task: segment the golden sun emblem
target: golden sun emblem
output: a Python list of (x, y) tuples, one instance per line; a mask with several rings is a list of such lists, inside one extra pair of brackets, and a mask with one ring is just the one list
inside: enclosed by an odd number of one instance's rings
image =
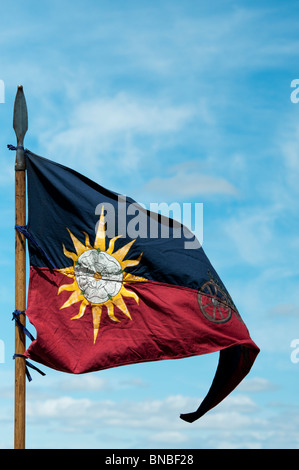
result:
[(73, 291), (69, 298), (60, 308), (61, 310), (81, 301), (78, 314), (70, 319), (73, 320), (82, 318), (88, 305), (91, 305), (94, 333), (94, 344), (98, 334), (103, 308), (106, 308), (109, 318), (115, 322), (121, 322), (115, 315), (114, 307), (116, 307), (127, 317), (132, 320), (131, 316), (125, 303), (123, 297), (132, 297), (138, 304), (139, 300), (137, 294), (127, 289), (124, 284), (128, 283), (145, 281), (147, 279), (125, 272), (125, 269), (139, 264), (142, 254), (135, 260), (123, 260), (135, 241), (133, 240), (116, 251), (114, 251), (115, 241), (123, 235), (116, 236), (110, 240), (108, 247), (106, 251), (105, 230), (104, 207), (103, 205), (95, 239), (94, 246), (91, 246), (88, 234), (86, 232), (82, 232), (85, 236), (85, 246), (67, 229), (72, 240), (76, 253), (69, 252), (63, 244), (63, 251), (66, 257), (73, 259), (73, 266), (57, 270), (66, 276), (75, 279), (73, 283), (61, 285), (58, 291), (58, 295), (63, 291)]

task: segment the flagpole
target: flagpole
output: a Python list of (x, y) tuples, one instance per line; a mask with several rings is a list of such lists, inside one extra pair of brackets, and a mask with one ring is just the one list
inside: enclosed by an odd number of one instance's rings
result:
[[(23, 144), (25, 135), (28, 128), (28, 119), (26, 102), (23, 90), (23, 86), (19, 85), (17, 91), (14, 104), (13, 125), (17, 140), (17, 144), (15, 168), (15, 225), (26, 225), (26, 168)], [(14, 433), (14, 449), (25, 449), (25, 394), (26, 390), (25, 381), (25, 358), (16, 356), (15, 359), (15, 398)], [(15, 230), (15, 309), (24, 312), (26, 309), (26, 246), (24, 236), (17, 230)], [(23, 355), (26, 349), (25, 342), (25, 334), (15, 322), (15, 355)], [(25, 314), (21, 313), (19, 319), (21, 323), (25, 326)]]

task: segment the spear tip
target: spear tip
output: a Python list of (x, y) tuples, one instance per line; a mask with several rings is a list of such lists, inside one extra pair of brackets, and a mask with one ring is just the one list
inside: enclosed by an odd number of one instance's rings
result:
[(23, 146), (24, 137), (28, 129), (28, 119), (27, 106), (23, 89), (23, 85), (18, 85), (15, 100), (14, 106), (13, 121), (13, 126), (17, 139), (17, 145)]

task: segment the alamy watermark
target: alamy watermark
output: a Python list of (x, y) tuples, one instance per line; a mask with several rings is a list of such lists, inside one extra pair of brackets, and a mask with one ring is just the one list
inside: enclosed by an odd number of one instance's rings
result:
[(4, 81), (0, 79), (0, 103), (5, 103), (5, 86)]
[[(173, 202), (169, 204), (165, 202), (157, 203), (150, 203), (148, 209), (144, 203), (131, 202), (124, 196), (118, 196), (117, 204), (105, 203), (99, 203), (95, 210), (95, 215), (100, 215), (104, 205), (105, 229), (105, 233), (108, 238), (113, 238), (118, 234), (133, 239), (138, 238), (180, 238), (184, 239), (184, 249), (196, 249), (203, 245), (203, 203), (183, 203)], [(97, 232), (98, 223), (95, 228)]]
[(291, 102), (295, 104), (299, 102), (299, 79), (293, 79), (290, 86), (293, 88), (295, 88), (291, 93), (290, 98)]
[(293, 339), (290, 344), (290, 347), (293, 348), (293, 351), (292, 351), (290, 356), (291, 360), (291, 362), (295, 364), (299, 362), (299, 339)]

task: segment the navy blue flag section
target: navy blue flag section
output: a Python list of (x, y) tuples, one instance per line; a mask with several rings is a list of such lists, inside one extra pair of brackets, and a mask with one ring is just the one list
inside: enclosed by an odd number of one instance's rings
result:
[[(19, 228), (28, 240), (30, 264), (27, 316), (36, 329), (37, 335), (25, 352), (27, 358), (60, 371), (79, 374), (134, 363), (182, 358), (220, 351), (219, 363), (211, 388), (196, 412), (181, 414), (183, 420), (193, 422), (224, 399), (249, 372), (259, 352), (227, 290), (194, 235), (179, 222), (147, 210), (132, 199), (108, 190), (77, 172), (62, 165), (35, 155), (27, 150), (26, 157), (28, 196), (28, 224)], [(185, 248), (192, 243), (192, 249)]]

